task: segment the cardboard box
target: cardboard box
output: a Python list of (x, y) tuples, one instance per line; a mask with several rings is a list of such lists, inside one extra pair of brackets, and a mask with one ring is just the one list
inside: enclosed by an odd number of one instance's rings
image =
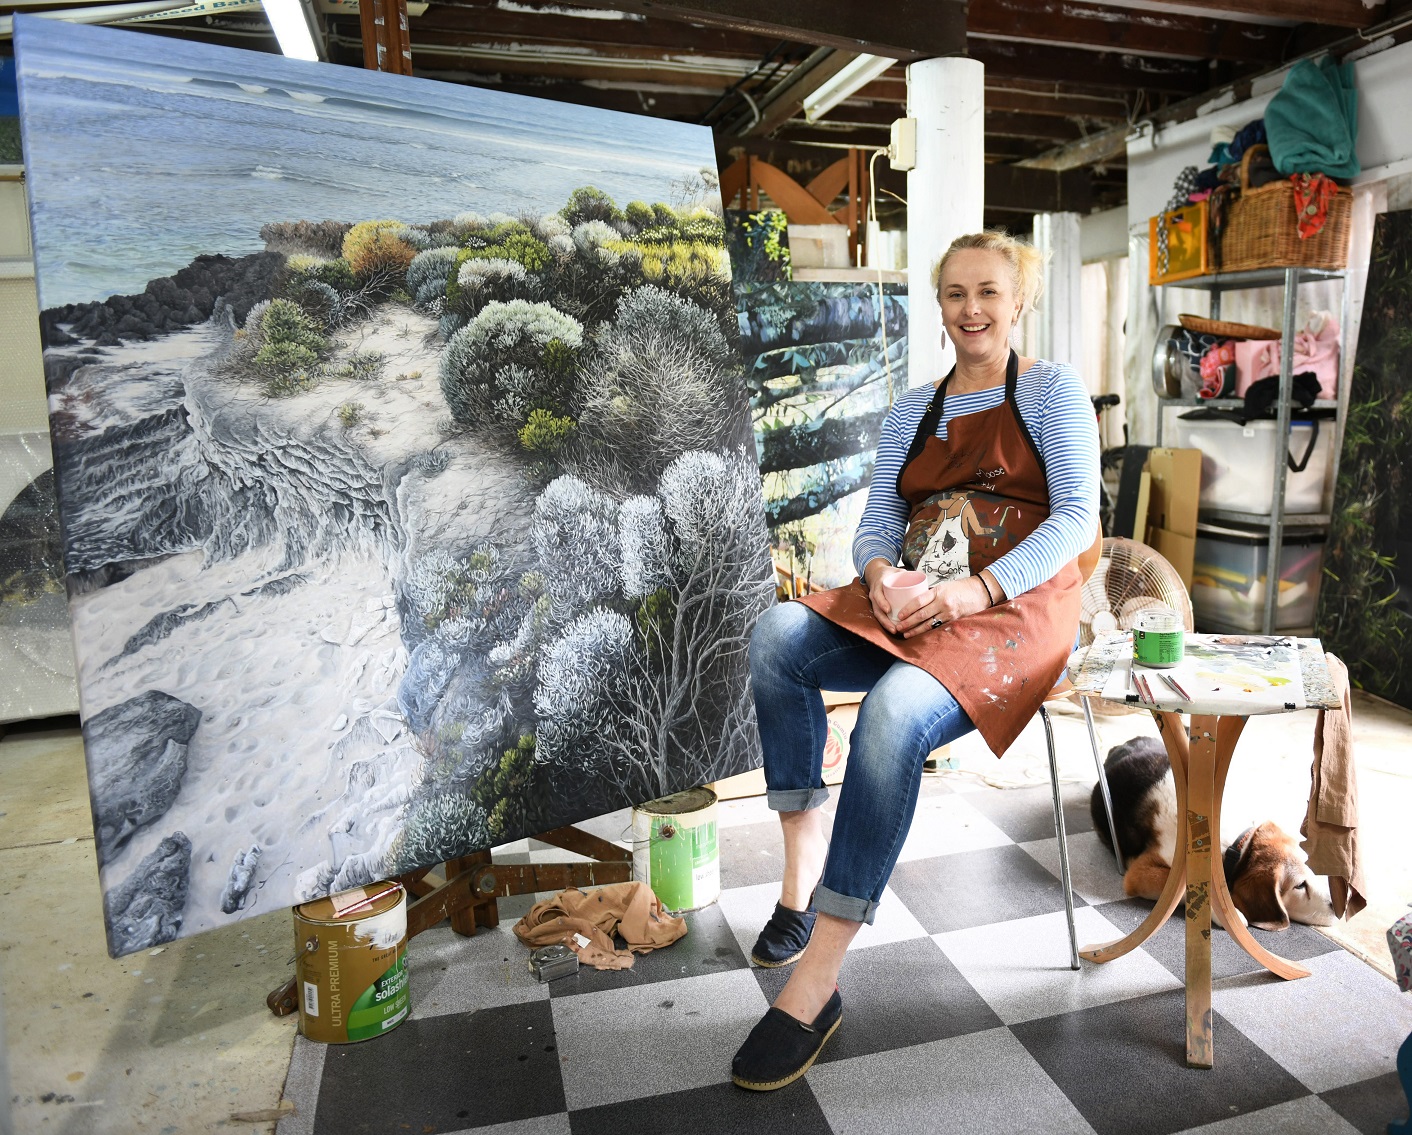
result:
[(1192, 586), (1201, 481), (1202, 454), (1200, 450), (1166, 448), (1153, 448), (1148, 454), (1147, 465), (1150, 483), (1145, 541), (1171, 563), (1189, 592)]

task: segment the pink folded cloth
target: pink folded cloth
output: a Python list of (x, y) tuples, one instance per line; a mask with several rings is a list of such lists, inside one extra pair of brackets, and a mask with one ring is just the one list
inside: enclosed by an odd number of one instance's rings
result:
[[(1336, 398), (1339, 360), (1339, 328), (1336, 318), (1326, 313), (1316, 313), (1305, 328), (1296, 334), (1292, 373), (1313, 372), (1319, 379), (1321, 400)], [(1252, 383), (1264, 377), (1279, 374), (1281, 362), (1281, 340), (1243, 340), (1235, 342), (1236, 394), (1241, 397)]]

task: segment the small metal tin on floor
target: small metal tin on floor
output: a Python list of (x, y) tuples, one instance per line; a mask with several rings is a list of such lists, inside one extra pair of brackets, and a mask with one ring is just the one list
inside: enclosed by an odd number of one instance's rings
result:
[(540, 982), (548, 982), (559, 978), (576, 974), (579, 969), (579, 957), (568, 945), (556, 944), (535, 949), (531, 954), (529, 960), (529, 968), (536, 976)]

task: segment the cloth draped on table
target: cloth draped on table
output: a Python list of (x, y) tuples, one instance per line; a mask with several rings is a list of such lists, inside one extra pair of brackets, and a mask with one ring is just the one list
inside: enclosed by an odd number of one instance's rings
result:
[(1354, 87), (1354, 72), (1352, 63), (1337, 63), (1327, 54), (1318, 61), (1302, 60), (1292, 68), (1266, 110), (1264, 119), (1271, 156), (1278, 170), (1285, 174), (1321, 172), (1333, 178), (1354, 178), (1362, 171), (1356, 152), (1357, 126), (1357, 93)]
[(1329, 878), (1330, 894), (1335, 916), (1350, 919), (1366, 906), (1364, 877), (1358, 849), (1358, 793), (1351, 732), (1351, 710), (1348, 673), (1344, 664), (1332, 654), (1325, 654), (1334, 689), (1343, 701), (1341, 710), (1319, 710), (1314, 733), (1312, 780), (1307, 816), (1300, 829), (1310, 869)]
[[(587, 892), (571, 888), (536, 904), (513, 928), (519, 940), (531, 949), (561, 943), (575, 950), (582, 964), (601, 970), (631, 969), (635, 956), (675, 943), (687, 933), (685, 919), (666, 912), (647, 883), (631, 882), (601, 886)], [(629, 948), (617, 950), (612, 937), (616, 931)], [(576, 935), (587, 940), (586, 945), (576, 940)]]

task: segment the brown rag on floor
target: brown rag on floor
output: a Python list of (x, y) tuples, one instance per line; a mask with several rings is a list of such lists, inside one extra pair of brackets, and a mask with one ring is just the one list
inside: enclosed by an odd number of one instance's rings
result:
[[(601, 886), (589, 892), (571, 888), (535, 905), (513, 928), (517, 937), (530, 948), (565, 943), (579, 955), (580, 963), (601, 970), (631, 969), (634, 955), (669, 945), (687, 934), (685, 919), (665, 912), (649, 885), (640, 881)], [(615, 931), (627, 942), (628, 950), (616, 950), (612, 937)], [(585, 946), (574, 939), (576, 934), (589, 940)]]
[(1352, 741), (1350, 693), (1347, 668), (1335, 655), (1325, 654), (1335, 693), (1342, 698), (1342, 710), (1319, 710), (1314, 736), (1311, 790), (1306, 818), (1300, 829), (1310, 869), (1328, 877), (1333, 910), (1338, 918), (1352, 918), (1366, 906), (1365, 886), (1358, 848), (1358, 793)]

